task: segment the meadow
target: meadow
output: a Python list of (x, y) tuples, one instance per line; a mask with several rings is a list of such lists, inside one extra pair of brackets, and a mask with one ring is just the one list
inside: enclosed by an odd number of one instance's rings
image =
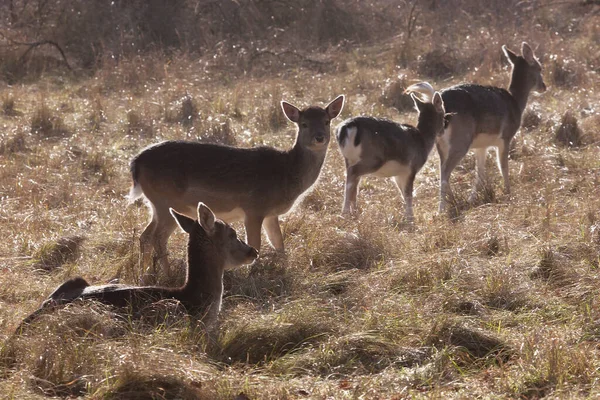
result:
[[(273, 2), (227, 1), (197, 18), (213, 18), (214, 25), (195, 23), (199, 31), (154, 32), (143, 49), (131, 50), (133, 32), (110, 37), (100, 25), (67, 23), (42, 25), (37, 33), (57, 44), (33, 45), (29, 26), (4, 17), (0, 31), (0, 244), (0, 398), (12, 399), (67, 397), (118, 399), (229, 399), (594, 398), (600, 396), (600, 10), (596, 1), (430, 1), (318, 2)], [(146, 146), (163, 140), (188, 139), (246, 147), (266, 145), (284, 149), (293, 146), (296, 127), (285, 119), (279, 103), (282, 99), (300, 107), (326, 104), (340, 94), (346, 95), (345, 107), (333, 126), (354, 115), (372, 115), (415, 125), (417, 114), (403, 88), (425, 79), (438, 89), (465, 81), (508, 87), (510, 67), (500, 48), (504, 44), (518, 53), (523, 40), (532, 45), (542, 64), (547, 93), (531, 96), (510, 155), (511, 195), (504, 195), (493, 150), (487, 155), (489, 181), (474, 203), (468, 202), (476, 163), (471, 152), (451, 174), (455, 200), (448, 215), (438, 215), (439, 161), (435, 148), (415, 181), (414, 226), (403, 221), (404, 201), (391, 180), (365, 177), (359, 188), (357, 217), (341, 216), (345, 165), (333, 137), (319, 180), (297, 206), (281, 219), (287, 254), (279, 254), (264, 244), (258, 262), (225, 274), (225, 297), (218, 326), (212, 336), (198, 328), (176, 303), (158, 304), (140, 319), (122, 319), (100, 304), (75, 304), (42, 317), (25, 332), (14, 336), (15, 327), (67, 278), (80, 275), (93, 284), (138, 282), (139, 237), (150, 217), (144, 202), (128, 203), (130, 185), (129, 160)], [(178, 230), (169, 243), (173, 274), (159, 278), (166, 285), (182, 284), (186, 236)], [(23, 18), (34, 18), (28, 7), (48, 2), (13, 2)], [(80, 44), (88, 35), (101, 38), (93, 56)], [(163, 14), (173, 23), (184, 16)], [(242, 236), (242, 223), (233, 225)]]

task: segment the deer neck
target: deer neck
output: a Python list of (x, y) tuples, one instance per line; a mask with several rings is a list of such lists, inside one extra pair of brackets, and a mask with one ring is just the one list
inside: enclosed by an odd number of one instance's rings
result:
[(531, 91), (533, 86), (528, 81), (526, 76), (526, 72), (522, 71), (520, 72), (518, 68), (514, 68), (512, 73), (508, 91), (512, 96), (515, 100), (519, 109), (521, 115), (526, 107), (529, 95)]
[(295, 145), (289, 154), (290, 158), (290, 166), (288, 172), (290, 174), (290, 178), (300, 186), (299, 189), (301, 193), (314, 184), (319, 175), (326, 156), (327, 147), (325, 147), (321, 150), (314, 151), (296, 142)]
[(186, 282), (181, 289), (182, 298), (193, 305), (197, 306), (215, 296), (218, 297), (222, 291), (222, 280), (224, 268), (224, 260), (212, 249), (206, 248), (211, 245), (207, 242), (202, 245), (203, 249), (192, 249), (192, 245), (188, 243), (188, 261)]
[(420, 134), (420, 136), (423, 140), (424, 148), (426, 154), (429, 154), (434, 146), (437, 134), (435, 127), (435, 118), (423, 117), (420, 116), (416, 127)]

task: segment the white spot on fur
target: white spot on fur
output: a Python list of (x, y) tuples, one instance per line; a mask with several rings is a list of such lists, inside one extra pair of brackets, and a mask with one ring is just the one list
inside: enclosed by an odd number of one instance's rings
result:
[(357, 165), (361, 160), (361, 156), (362, 148), (360, 144), (358, 146), (354, 146), (354, 143), (357, 132), (357, 127), (353, 126), (346, 129), (347, 135), (340, 147), (342, 154), (347, 161), (349, 166)]

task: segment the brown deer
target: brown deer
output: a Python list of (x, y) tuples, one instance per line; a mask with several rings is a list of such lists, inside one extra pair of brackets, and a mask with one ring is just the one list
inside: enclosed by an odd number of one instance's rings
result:
[[(512, 66), (511, 78), (508, 90), (492, 86), (485, 86), (473, 84), (461, 84), (442, 90), (441, 95), (447, 112), (452, 114), (452, 118), (445, 130), (443, 135), (438, 138), (436, 145), (440, 158), (440, 192), (439, 211), (443, 212), (451, 192), (449, 185), (450, 174), (471, 148), (475, 149), (476, 167), (476, 179), (471, 200), (485, 183), (485, 163), (488, 147), (497, 147), (498, 166), (503, 178), (505, 194), (510, 194), (508, 160), (510, 143), (520, 127), (522, 115), (527, 103), (531, 90), (541, 93), (546, 92), (546, 86), (543, 80), (541, 64), (536, 58), (532, 49), (527, 43), (523, 42), (520, 57), (503, 45), (502, 50)], [(423, 82), (409, 87), (407, 91), (433, 95), (434, 89), (430, 84)]]
[(168, 210), (172, 207), (185, 214), (191, 214), (200, 200), (213, 209), (217, 216), (227, 222), (244, 220), (247, 242), (260, 251), (261, 239), (261, 225), (265, 227), (268, 239), (275, 249), (283, 251), (284, 245), (278, 217), (291, 209), (301, 194), (307, 191), (317, 180), (325, 158), (330, 138), (330, 121), (341, 113), (345, 96), (339, 96), (324, 108), (312, 106), (302, 110), (284, 101), (280, 103), (286, 117), (299, 126), (295, 144), (290, 150), (284, 151), (269, 147), (240, 148), (186, 141), (168, 141), (146, 148), (131, 161), (130, 167), (133, 183), (130, 196), (132, 200), (144, 195), (152, 211), (152, 218), (140, 237), (140, 261), (143, 268), (149, 264), (153, 248), (164, 271), (168, 269), (167, 242), (175, 227), (175, 222), (170, 218)]
[(197, 205), (197, 221), (170, 209), (173, 220), (189, 235), (187, 253), (187, 274), (185, 284), (178, 288), (172, 288), (156, 286), (132, 286), (120, 284), (111, 284), (91, 287), (86, 280), (80, 277), (70, 279), (57, 288), (42, 304), (40, 308), (24, 319), (17, 329), (17, 333), (41, 314), (62, 305), (79, 300), (93, 300), (113, 306), (127, 313), (136, 314), (146, 306), (163, 299), (174, 299), (179, 301), (191, 315), (198, 316), (208, 325), (214, 323), (220, 310), (223, 292), (223, 271), (255, 260), (259, 254), (256, 250), (239, 239), (234, 229), (224, 222), (215, 219), (213, 212), (203, 202)]
[(388, 120), (369, 117), (357, 117), (344, 121), (337, 129), (337, 140), (346, 165), (346, 183), (342, 214), (355, 213), (358, 187), (361, 177), (365, 175), (372, 175), (380, 177), (392, 177), (404, 197), (405, 205), (405, 218), (409, 223), (413, 221), (413, 185), (416, 175), (425, 163), (434, 145), (437, 136), (443, 133), (446, 116), (442, 97), (437, 92), (423, 102), (411, 93), (412, 98), (419, 114), (416, 128), (410, 125), (400, 124)]

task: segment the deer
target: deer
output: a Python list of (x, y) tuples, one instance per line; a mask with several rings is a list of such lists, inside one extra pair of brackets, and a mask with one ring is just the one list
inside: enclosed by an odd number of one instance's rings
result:
[(198, 317), (207, 327), (214, 324), (220, 311), (223, 293), (223, 272), (254, 260), (258, 257), (258, 251), (240, 240), (234, 229), (226, 223), (217, 219), (209, 207), (200, 201), (197, 206), (197, 221), (170, 208), (170, 213), (180, 228), (188, 234), (187, 257), (187, 270), (185, 282), (181, 287), (176, 288), (156, 286), (134, 286), (122, 284), (112, 284), (92, 286), (82, 276), (69, 279), (52, 292), (39, 308), (23, 320), (15, 332), (20, 333), (24, 326), (28, 325), (42, 314), (70, 303), (87, 300), (93, 300), (116, 308), (132, 316), (137, 314), (145, 307), (160, 300), (171, 299), (179, 301), (190, 315)]
[(418, 112), (418, 121), (416, 126), (401, 124), (389, 120), (370, 117), (357, 117), (346, 120), (339, 125), (336, 132), (336, 138), (345, 161), (346, 171), (345, 193), (342, 214), (354, 214), (357, 210), (357, 195), (359, 182), (362, 176), (369, 175), (380, 177), (392, 177), (401, 193), (405, 203), (405, 220), (409, 223), (414, 222), (413, 205), (413, 186), (416, 175), (424, 165), (434, 145), (436, 138), (443, 133), (445, 122), (447, 118), (442, 98), (439, 93), (435, 92), (430, 95), (423, 95), (424, 101), (419, 99), (412, 92), (410, 95)]
[(295, 145), (290, 150), (281, 150), (270, 147), (243, 148), (189, 141), (166, 141), (146, 148), (131, 160), (130, 169), (133, 183), (129, 196), (132, 201), (144, 195), (152, 214), (150, 222), (140, 236), (140, 262), (142, 269), (149, 265), (153, 249), (164, 272), (168, 271), (167, 242), (176, 225), (168, 215), (170, 206), (185, 214), (193, 212), (193, 208), (200, 200), (208, 205), (219, 218), (229, 223), (242, 220), (245, 228), (247, 244), (261, 251), (261, 227), (264, 226), (270, 245), (280, 252), (284, 252), (284, 243), (278, 217), (290, 211), (299, 198), (310, 189), (317, 180), (325, 159), (330, 139), (330, 122), (342, 112), (344, 96), (340, 95), (323, 108), (316, 105), (301, 109), (285, 101), (281, 101), (281, 108), (287, 119), (297, 125)]
[[(508, 161), (511, 140), (520, 128), (522, 115), (526, 107), (529, 95), (532, 91), (543, 93), (546, 89), (542, 74), (542, 67), (528, 43), (522, 42), (521, 55), (516, 54), (503, 45), (501, 49), (511, 65), (511, 77), (508, 90), (499, 87), (465, 83), (447, 88), (440, 91), (446, 110), (452, 117), (443, 134), (436, 140), (436, 146), (440, 159), (440, 177), (439, 212), (444, 212), (449, 198), (452, 194), (449, 183), (451, 173), (471, 148), (475, 151), (476, 169), (476, 178), (470, 201), (476, 198), (478, 192), (484, 185), (486, 177), (485, 164), (488, 147), (495, 147), (497, 152), (497, 164), (503, 179), (504, 193), (510, 195), (510, 189)], [(421, 82), (408, 87), (406, 91), (432, 95), (435, 90), (428, 82)]]

